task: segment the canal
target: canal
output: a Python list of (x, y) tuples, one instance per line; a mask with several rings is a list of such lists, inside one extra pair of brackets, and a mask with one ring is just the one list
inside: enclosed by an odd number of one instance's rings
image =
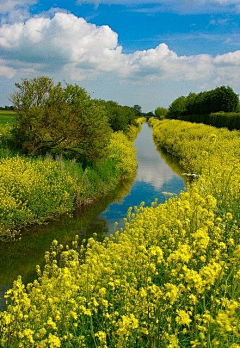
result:
[[(98, 233), (98, 238), (101, 239), (115, 231), (115, 222), (119, 223), (118, 228), (124, 226), (123, 219), (126, 215), (129, 207), (139, 206), (143, 201), (147, 207), (157, 198), (158, 203), (163, 203), (169, 196), (178, 194), (185, 186), (181, 169), (174, 160), (157, 149), (153, 141), (151, 128), (145, 123), (135, 142), (137, 152), (138, 170), (135, 178), (130, 181), (122, 183), (115, 190), (91, 205), (75, 212), (71, 215), (67, 214), (61, 217), (57, 220), (40, 226), (34, 226), (23, 231), (22, 233), (21, 240), (14, 243), (0, 243), (0, 297), (2, 298), (5, 291), (12, 286), (12, 282), (18, 275), (22, 276), (24, 282), (32, 281), (36, 276), (35, 269), (37, 265), (43, 265), (44, 261), (44, 254), (49, 248), (53, 240), (56, 239), (63, 245), (70, 245), (76, 234), (83, 238), (88, 238), (94, 233)], [(1, 298), (1, 306), (5, 302)]]

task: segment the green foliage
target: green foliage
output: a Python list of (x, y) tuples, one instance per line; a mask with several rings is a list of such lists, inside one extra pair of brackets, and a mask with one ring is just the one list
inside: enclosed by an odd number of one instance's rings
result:
[(142, 111), (141, 106), (137, 105), (134, 105), (132, 108), (132, 109), (134, 112), (136, 116), (137, 117), (141, 117), (143, 115)]
[(240, 113), (232, 112), (227, 113), (223, 112), (219, 112), (215, 113), (207, 114), (187, 115), (181, 116), (178, 119), (190, 122), (201, 123), (208, 124), (206, 125), (211, 125), (218, 128), (222, 128), (224, 127), (229, 129), (230, 130), (239, 130), (240, 128)]
[(8, 122), (5, 124), (1, 124), (0, 122), (0, 158), (11, 157), (13, 156), (15, 152), (13, 148), (14, 148), (12, 132), (12, 124), (11, 126)]
[(240, 113), (240, 103), (239, 101), (235, 111), (238, 113)]
[(177, 118), (181, 115), (185, 113), (186, 109), (186, 98), (182, 96), (173, 101), (168, 110), (167, 115), (166, 113), (166, 118), (172, 119), (176, 119)]
[(109, 139), (111, 132), (104, 109), (99, 105), (90, 99), (85, 90), (77, 85), (72, 85), (68, 84), (63, 88), (59, 82), (56, 86), (51, 78), (45, 77), (39, 77), (31, 80), (23, 79), (21, 84), (16, 84), (18, 91), (11, 96), (12, 101), (18, 114), (14, 131), (16, 142), (20, 148), (30, 155), (47, 153), (62, 154), (67, 157), (72, 158), (77, 158), (84, 162), (88, 161), (93, 162), (104, 156), (104, 149)]
[(128, 127), (128, 125), (132, 123), (136, 117), (136, 115), (132, 108), (127, 106), (122, 106), (117, 103), (113, 101), (107, 101), (99, 100), (98, 99), (97, 104), (104, 108), (105, 111), (109, 121), (111, 128), (115, 131), (124, 131), (126, 134)]
[(238, 95), (228, 86), (222, 86), (210, 91), (201, 92), (197, 94), (191, 93), (186, 97), (181, 97), (175, 100), (170, 106), (167, 114), (167, 118), (177, 119), (181, 116), (192, 115), (206, 114), (213, 113), (221, 111), (226, 112), (232, 112), (236, 111), (238, 107), (239, 101)]
[(166, 108), (162, 107), (158, 107), (154, 110), (156, 111), (154, 112), (156, 117), (160, 119), (164, 119), (166, 115), (168, 110)]
[(155, 114), (151, 111), (148, 112), (143, 115), (150, 117), (153, 117), (154, 115)]
[(132, 141), (132, 142), (136, 140), (138, 134), (141, 129), (142, 126), (145, 121), (146, 123), (146, 118), (144, 117), (139, 117), (131, 125), (130, 124), (128, 128), (127, 135), (128, 139)]

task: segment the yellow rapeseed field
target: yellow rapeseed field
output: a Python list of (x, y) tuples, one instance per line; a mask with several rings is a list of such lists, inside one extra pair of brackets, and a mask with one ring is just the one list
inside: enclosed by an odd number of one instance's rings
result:
[(154, 120), (152, 124), (156, 143), (177, 156), (188, 174), (195, 174), (195, 179), (186, 191), (160, 205), (153, 203), (151, 207), (140, 206), (130, 209), (126, 218), (124, 231), (117, 231), (115, 235), (99, 243), (92, 237), (85, 243), (79, 244), (77, 236), (70, 247), (64, 247), (53, 241), (50, 251), (45, 254), (46, 264), (44, 271), (37, 267), (38, 277), (32, 284), (23, 285), (20, 276), (14, 283), (13, 288), (6, 293), (8, 308), (0, 314), (0, 346), (5, 348), (26, 347), (74, 347), (115, 348), (140, 347), (167, 348), (240, 348), (240, 231), (239, 220), (240, 182), (240, 140), (239, 133), (176, 121), (167, 121), (161, 122)]
[[(64, 161), (60, 158), (55, 160), (48, 156), (45, 158), (33, 158), (17, 156), (7, 157), (8, 149), (3, 149), (3, 156), (0, 160), (0, 237), (14, 236), (19, 229), (31, 223), (40, 223), (50, 218), (55, 215), (70, 212), (74, 209), (74, 204), (83, 205), (85, 200), (90, 201), (99, 197), (111, 189), (115, 187), (120, 180), (134, 176), (136, 172), (137, 164), (135, 153), (136, 151), (131, 140), (121, 132), (116, 132), (111, 135), (110, 141), (105, 152), (106, 156), (105, 159), (94, 167), (83, 170), (80, 165), (72, 161)], [(130, 133), (136, 135), (140, 129), (144, 119), (139, 119), (138, 126), (130, 128)], [(5, 138), (12, 128), (7, 126), (2, 126), (2, 132)], [(0, 158), (1, 156), (1, 134), (0, 136)]]

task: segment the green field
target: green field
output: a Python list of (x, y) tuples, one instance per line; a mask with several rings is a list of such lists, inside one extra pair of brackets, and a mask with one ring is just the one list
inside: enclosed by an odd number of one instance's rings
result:
[(7, 123), (12, 124), (14, 124), (16, 117), (16, 112), (12, 111), (0, 110), (0, 125), (3, 125)]

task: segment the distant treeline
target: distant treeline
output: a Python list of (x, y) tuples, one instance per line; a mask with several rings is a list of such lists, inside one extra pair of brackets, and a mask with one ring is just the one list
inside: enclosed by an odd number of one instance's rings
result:
[(209, 91), (198, 93), (191, 93), (186, 97), (182, 96), (173, 101), (168, 110), (165, 118), (174, 119), (178, 119), (192, 122), (203, 123), (217, 127), (226, 127), (231, 130), (234, 129), (240, 129), (239, 98), (237, 94), (228, 86), (222, 86)]
[(15, 108), (11, 105), (12, 106), (7, 106), (1, 107), (0, 105), (0, 110), (2, 110), (13, 111), (14, 109)]

